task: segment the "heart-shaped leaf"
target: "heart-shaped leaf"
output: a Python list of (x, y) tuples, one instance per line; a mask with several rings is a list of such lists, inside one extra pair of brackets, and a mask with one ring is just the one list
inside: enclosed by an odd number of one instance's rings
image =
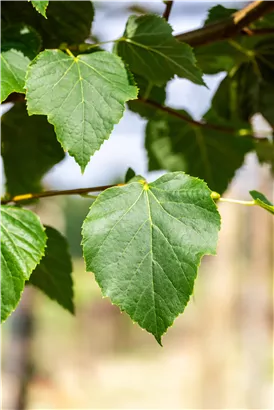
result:
[(165, 175), (149, 185), (144, 180), (134, 181), (126, 185), (111, 188), (101, 193), (91, 207), (83, 226), (83, 250), (87, 271), (93, 271), (104, 295), (110, 297), (111, 301), (129, 314), (132, 319), (149, 332), (153, 334), (158, 342), (177, 316), (182, 313), (192, 293), (198, 268), (202, 255), (215, 253), (220, 222), (220, 217), (215, 204), (210, 196), (211, 192), (203, 181), (180, 172)]
[(57, 137), (64, 149), (72, 155), (83, 171), (94, 153), (110, 135), (114, 125), (118, 123), (123, 115), (125, 101), (137, 98), (137, 89), (124, 66), (120, 58), (113, 54), (104, 51), (76, 57), (69, 56), (58, 50), (46, 50), (38, 55), (29, 68), (26, 81), (27, 97), (27, 103), (29, 115), (36, 114), (46, 114), (49, 122), (54, 125)]

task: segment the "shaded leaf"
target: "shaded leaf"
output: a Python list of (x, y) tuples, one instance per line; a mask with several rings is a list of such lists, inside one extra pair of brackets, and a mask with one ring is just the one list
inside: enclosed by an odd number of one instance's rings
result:
[(1, 322), (5, 320), (15, 309), (21, 297), (21, 294), (24, 288), (25, 281), (29, 279), (30, 275), (44, 254), (46, 242), (46, 235), (38, 217), (31, 211), (15, 207), (2, 205), (1, 208)]
[(274, 207), (272, 203), (261, 193), (257, 191), (253, 190), (254, 191), (250, 191), (250, 194), (254, 200), (257, 205), (265, 209), (269, 212), (273, 214), (274, 214)]
[[(219, 41), (209, 44), (202, 45), (195, 48), (195, 55), (197, 59), (197, 63), (204, 73), (209, 74), (215, 74), (222, 71), (230, 72), (231, 70), (239, 68), (240, 64), (245, 63), (249, 63), (253, 65), (253, 67), (250, 66), (251, 71), (257, 68), (257, 76), (259, 75), (260, 61), (257, 61), (258, 53), (258, 49), (261, 48), (260, 43), (267, 41), (268, 43), (268, 48), (271, 54), (271, 47), (273, 47), (273, 36), (270, 35), (252, 36), (247, 35), (225, 40)], [(209, 10), (209, 14), (205, 24), (219, 22), (223, 19), (229, 18), (237, 9), (228, 9), (220, 5), (218, 5)]]
[(46, 226), (46, 234), (48, 238), (45, 254), (40, 263), (31, 275), (29, 282), (38, 288), (48, 296), (70, 312), (74, 314), (73, 292), (72, 269), (72, 264), (71, 257), (68, 250), (68, 245), (66, 240), (58, 231), (51, 227)]
[(126, 101), (137, 97), (137, 88), (131, 85), (132, 81), (119, 57), (107, 52), (98, 52), (86, 55), (80, 55), (74, 58), (65, 54), (59, 50), (47, 50), (39, 54), (29, 68), (26, 81), (27, 97), (27, 105), (29, 114), (46, 114), (49, 122), (54, 125), (57, 138), (65, 149), (73, 156), (83, 171), (94, 153), (110, 135), (114, 125), (120, 121), (124, 111), (124, 105)]
[(143, 180), (130, 183), (124, 186), (111, 188), (101, 193), (91, 207), (88, 215), (83, 224), (83, 250), (87, 271), (93, 272), (104, 296), (110, 297), (111, 301), (129, 314), (133, 321), (154, 335), (157, 341), (161, 344), (161, 337), (179, 314), (183, 312), (191, 294), (201, 258), (204, 254), (215, 254), (218, 234), (220, 226), (220, 219), (216, 206), (210, 196), (210, 191), (204, 182), (180, 172), (165, 175), (149, 185)]
[(254, 53), (250, 61), (240, 65), (238, 69), (232, 71), (221, 83), (212, 100), (212, 104), (214, 108), (219, 115), (227, 120), (248, 120), (256, 113), (260, 112), (272, 126), (274, 122), (274, 37), (270, 37), (262, 41), (257, 42), (252, 52)]
[(50, 1), (46, 12), (47, 20), (35, 10), (29, 2), (23, 1), (3, 1), (1, 5), (1, 9), (2, 25), (5, 26), (10, 24), (23, 22), (35, 28), (41, 34), (43, 41), (43, 48), (58, 48), (61, 43), (75, 44), (84, 42), (89, 37), (91, 29), (91, 25), (94, 15), (94, 9), (91, 1)]
[(172, 35), (172, 29), (168, 23), (161, 17), (154, 15), (147, 15), (138, 17), (134, 15), (129, 17), (123, 37), (115, 45), (114, 49), (123, 59), (128, 64), (131, 71), (144, 77), (149, 81), (157, 86), (161, 86), (176, 75), (182, 78), (186, 78), (191, 81), (198, 84), (204, 84), (202, 78), (202, 73), (197, 67), (194, 55), (190, 46), (184, 43), (177, 41)]
[(233, 76), (228, 75), (220, 84), (215, 94), (212, 99), (212, 106), (218, 115), (228, 121), (249, 121), (252, 115), (258, 111), (259, 82), (252, 68), (252, 63), (248, 63), (240, 66)]
[(255, 148), (258, 159), (261, 164), (269, 164), (272, 172), (274, 175), (274, 142), (272, 141), (257, 141), (255, 144)]
[(232, 8), (227, 8), (221, 5), (216, 5), (209, 9), (207, 17), (205, 21), (205, 25), (215, 23), (215, 22), (220, 20), (229, 18), (234, 13), (238, 11), (238, 9)]
[[(134, 78), (139, 90), (138, 94), (138, 98), (148, 99), (162, 105), (165, 103), (166, 95), (165, 86), (161, 87), (156, 86), (151, 83), (144, 78), (138, 75), (134, 75)], [(137, 99), (127, 103), (130, 110), (138, 114), (142, 117), (149, 119), (154, 117), (157, 112), (157, 108), (152, 107)]]
[(34, 29), (24, 26), (18, 25), (16, 26), (12, 26), (2, 31), (1, 46), (1, 102), (5, 100), (12, 92), (25, 93), (24, 87), (26, 71), (29, 63), (35, 57), (39, 50), (41, 42), (40, 38)]
[(18, 103), (1, 117), (2, 155), (6, 179), (6, 189), (8, 194), (12, 197), (19, 194), (40, 192), (42, 189), (41, 180), (45, 173), (64, 158), (64, 152), (57, 140), (54, 131), (53, 126), (47, 122), (46, 117), (42, 116), (35, 116), (29, 117), (27, 113), (25, 103)]
[[(164, 114), (148, 122), (146, 130), (146, 141), (145, 143), (148, 154), (149, 162), (149, 171), (162, 169), (170, 171), (181, 170), (205, 180), (212, 190), (222, 193), (226, 190), (237, 169), (241, 167), (244, 161), (245, 154), (253, 149), (253, 141), (249, 138), (237, 135), (237, 130), (235, 135), (203, 127), (194, 126), (178, 118), (174, 118), (167, 114)], [(217, 118), (211, 110), (204, 117), (209, 123), (226, 126), (231, 126), (231, 125)], [(180, 110), (181, 113), (190, 118), (189, 114), (184, 111)]]

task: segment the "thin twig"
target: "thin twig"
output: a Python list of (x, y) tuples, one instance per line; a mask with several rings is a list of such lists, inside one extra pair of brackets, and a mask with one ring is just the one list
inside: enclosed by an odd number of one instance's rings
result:
[(233, 37), (239, 34), (243, 28), (274, 10), (274, 1), (254, 1), (242, 9), (237, 11), (229, 17), (204, 26), (205, 27), (175, 36), (180, 41), (185, 42), (194, 47), (203, 45)]
[(166, 5), (165, 10), (162, 17), (167, 21), (168, 21), (173, 4), (173, 1), (166, 1), (164, 2)]
[(121, 186), (125, 184), (113, 184), (115, 185), (110, 185), (94, 187), (84, 188), (80, 188), (65, 190), (54, 190), (46, 191), (38, 193), (30, 193), (19, 195), (16, 196), (12, 198), (4, 199), (0, 202), (3, 204), (7, 204), (12, 202), (15, 203), (32, 199), (36, 199), (46, 197), (58, 196), (63, 195), (72, 195), (83, 194), (91, 192), (100, 192), (112, 187), (117, 186)]
[(251, 29), (247, 27), (245, 27), (244, 29), (243, 27), (241, 34), (244, 35), (252, 36), (269, 35), (274, 34), (274, 28), (265, 28), (255, 29)]
[[(161, 105), (151, 100), (147, 100), (140, 97), (138, 100), (143, 103), (153, 107), (161, 111), (165, 112), (190, 124), (193, 126), (200, 127), (217, 131), (220, 131), (224, 133), (232, 134), (236, 134), (240, 130), (232, 128), (210, 123), (197, 121), (169, 107)], [(257, 137), (250, 133), (251, 134), (244, 135), (260, 141), (264, 141), (268, 140), (267, 138), (263, 138)]]

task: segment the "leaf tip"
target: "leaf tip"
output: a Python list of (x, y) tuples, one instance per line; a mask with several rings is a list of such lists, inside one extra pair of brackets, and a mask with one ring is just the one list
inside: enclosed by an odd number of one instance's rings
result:
[(163, 347), (162, 342), (162, 336), (160, 335), (154, 335), (155, 339), (160, 346)]

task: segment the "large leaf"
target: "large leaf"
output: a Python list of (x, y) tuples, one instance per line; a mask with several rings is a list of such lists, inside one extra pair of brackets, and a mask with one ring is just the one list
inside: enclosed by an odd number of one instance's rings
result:
[(46, 229), (46, 234), (48, 238), (45, 255), (30, 277), (29, 282), (38, 288), (48, 296), (69, 311), (69, 312), (74, 313), (73, 295), (72, 266), (71, 258), (68, 250), (67, 240), (56, 230), (54, 228), (47, 226)]
[(25, 93), (24, 87), (26, 71), (29, 63), (35, 57), (39, 50), (41, 42), (39, 35), (35, 31), (35, 30), (25, 26), (15, 25), (3, 30), (1, 41), (1, 102), (5, 100), (12, 92)]
[(199, 84), (203, 84), (202, 75), (201, 71), (197, 68), (194, 55), (190, 46), (176, 40), (172, 35), (172, 29), (168, 23), (161, 17), (154, 15), (146, 15), (144, 16), (130, 16), (123, 36), (115, 45), (115, 50), (124, 60), (129, 66), (131, 71), (144, 77), (153, 84), (160, 86), (164, 84), (176, 75), (183, 78), (186, 78), (195, 83)]
[[(226, 190), (237, 169), (243, 164), (246, 153), (253, 149), (253, 142), (249, 138), (237, 135), (237, 132), (231, 134), (203, 127), (198, 127), (166, 114), (149, 121), (146, 130), (146, 144), (149, 160), (149, 170), (155, 170), (164, 169), (169, 171), (182, 170), (194, 176), (204, 179), (212, 190), (222, 193)], [(216, 118), (212, 111), (204, 115), (208, 122), (218, 125), (228, 126), (232, 125)], [(181, 110), (180, 112), (191, 119), (188, 113)]]
[(10, 24), (23, 22), (35, 28), (42, 36), (44, 48), (55, 48), (59, 47), (61, 43), (75, 44), (80, 43), (89, 37), (91, 29), (91, 25), (94, 15), (93, 4), (89, 1), (50, 1), (46, 12), (47, 20), (35, 10), (29, 2), (23, 1), (3, 1), (1, 4), (1, 9), (2, 25), (5, 26)]
[(57, 140), (54, 131), (53, 126), (47, 122), (46, 117), (42, 116), (28, 116), (25, 103), (16, 103), (13, 108), (3, 115), (1, 119), (2, 155), (6, 178), (6, 187), (7, 193), (11, 196), (32, 192), (33, 193), (41, 191), (41, 180), (44, 174), (64, 158), (64, 152)]
[(46, 239), (46, 235), (40, 222), (37, 216), (30, 211), (15, 207), (2, 205), (1, 208), (1, 321), (5, 320), (15, 309), (20, 299), (24, 286), (26, 280), (28, 280), (32, 272), (44, 254)]
[(76, 57), (71, 57), (58, 50), (46, 50), (38, 55), (29, 68), (26, 81), (28, 114), (46, 114), (49, 122), (54, 125), (57, 138), (65, 149), (73, 156), (83, 171), (94, 153), (110, 135), (114, 125), (120, 121), (124, 111), (124, 105), (126, 101), (137, 97), (137, 88), (132, 85), (132, 81), (119, 57), (104, 51)]
[(31, 2), (34, 8), (42, 15), (46, 18), (46, 10), (48, 6), (49, 1), (36, 1), (32, 0)]
[(250, 191), (250, 194), (254, 200), (255, 204), (259, 206), (266, 210), (272, 214), (274, 214), (274, 205), (261, 193), (257, 191), (253, 190), (254, 191)]
[(216, 207), (210, 196), (210, 191), (204, 182), (180, 172), (165, 175), (149, 185), (143, 180), (132, 182), (122, 187), (111, 188), (101, 193), (91, 207), (83, 226), (83, 250), (87, 270), (93, 272), (102, 290), (103, 295), (110, 297), (111, 301), (129, 314), (133, 321), (154, 335), (157, 341), (161, 344), (161, 337), (179, 314), (183, 312), (191, 294), (201, 258), (204, 254), (215, 254), (220, 218)]

